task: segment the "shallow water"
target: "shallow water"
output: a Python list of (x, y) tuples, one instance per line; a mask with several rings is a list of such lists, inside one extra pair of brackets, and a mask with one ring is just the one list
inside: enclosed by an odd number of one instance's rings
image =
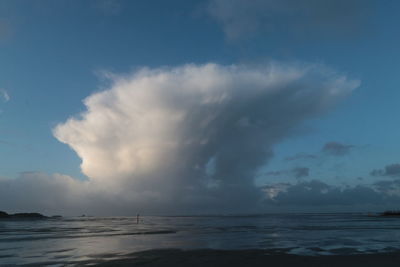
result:
[(164, 248), (196, 249), (200, 248), (223, 249), (285, 249), (290, 253), (308, 255), (367, 253), (394, 251), (400, 249), (400, 218), (372, 217), (362, 214), (270, 214), (266, 215), (236, 216), (161, 217), (149, 216), (141, 218), (141, 222), (136, 224), (136, 217), (78, 217), (31, 221), (0, 221), (0, 265), (13, 264), (23, 264), (58, 265), (77, 262), (120, 258), (129, 253), (145, 250)]

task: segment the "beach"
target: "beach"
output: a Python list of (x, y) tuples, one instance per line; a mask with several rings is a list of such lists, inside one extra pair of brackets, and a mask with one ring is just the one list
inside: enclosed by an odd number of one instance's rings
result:
[(8, 219), (0, 222), (0, 266), (26, 265), (31, 266), (85, 266), (89, 265), (108, 266), (342, 266), (398, 266), (400, 261), (400, 219), (385, 217), (372, 217), (365, 214), (333, 213), (335, 214), (269, 214), (230, 216), (142, 216), (139, 225), (135, 217), (70, 217), (23, 220)]
[(261, 266), (279, 266), (283, 267), (296, 266), (305, 266), (309, 267), (314, 266), (327, 266), (353, 267), (358, 266), (362, 267), (383, 266), (399, 266), (400, 260), (400, 252), (369, 254), (336, 255), (316, 256), (295, 255), (266, 250), (230, 250), (226, 251), (222, 250), (195, 250), (191, 251), (175, 250), (151, 250), (132, 254), (128, 258), (122, 259), (97, 262), (93, 261), (81, 263), (83, 265), (108, 266), (145, 266), (152, 267), (161, 266), (165, 267), (186, 266), (223, 266), (230, 267)]

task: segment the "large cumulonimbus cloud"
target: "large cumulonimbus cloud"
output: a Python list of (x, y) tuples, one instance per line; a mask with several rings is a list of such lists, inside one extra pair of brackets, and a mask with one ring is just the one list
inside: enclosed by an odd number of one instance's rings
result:
[(229, 207), (246, 210), (250, 204), (257, 204), (262, 191), (255, 187), (253, 179), (257, 169), (268, 161), (272, 154), (272, 146), (290, 134), (295, 127), (308, 118), (320, 115), (358, 86), (360, 81), (348, 79), (320, 65), (290, 64), (271, 64), (267, 66), (258, 66), (205, 64), (201, 65), (186, 65), (174, 68), (142, 69), (130, 75), (120, 76), (112, 75), (112, 85), (109, 89), (95, 93), (84, 100), (87, 111), (55, 127), (54, 136), (60, 141), (70, 146), (82, 160), (81, 168), (95, 188), (102, 188), (125, 202), (169, 208), (187, 207), (202, 210), (210, 206), (216, 208)]

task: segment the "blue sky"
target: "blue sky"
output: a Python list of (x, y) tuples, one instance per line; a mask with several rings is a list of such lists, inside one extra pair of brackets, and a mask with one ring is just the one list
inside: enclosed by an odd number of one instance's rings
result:
[[(343, 185), (372, 184), (379, 178), (369, 175), (371, 171), (399, 162), (400, 152), (398, 115), (400, 111), (400, 78), (398, 74), (400, 58), (400, 36), (398, 32), (400, 3), (396, 1), (341, 1), (327, 9), (313, 1), (303, 1), (299, 4), (289, 1), (287, 6), (276, 8), (276, 1), (255, 1), (255, 7), (246, 7), (247, 13), (235, 9), (247, 3), (237, 0), (227, 8), (226, 1), (185, 1), (181, 0), (163, 1), (127, 1), (109, 0), (87, 1), (14, 1), (0, 0), (0, 86), (10, 97), (0, 100), (0, 176), (14, 179), (24, 172), (59, 173), (82, 179), (86, 177), (80, 169), (81, 160), (75, 151), (55, 138), (52, 131), (57, 125), (86, 110), (82, 99), (111, 86), (102, 73), (128, 74), (143, 67), (154, 68), (180, 66), (186, 64), (204, 64), (210, 62), (222, 65), (260, 65), (271, 62), (322, 64), (352, 79), (360, 80), (361, 84), (352, 94), (333, 108), (299, 124), (293, 132), (274, 144), (274, 157), (261, 169), (257, 184), (298, 181), (288, 172), (277, 176), (261, 174), (276, 171), (283, 171), (298, 167), (309, 167), (309, 175), (303, 179), (318, 179), (330, 184)], [(328, 155), (321, 150), (328, 141), (352, 147), (341, 156)], [(283, 159), (301, 153), (316, 155), (317, 159), (289, 161)]]
[[(71, 150), (55, 140), (51, 133), (51, 129), (57, 123), (83, 109), (81, 100), (101, 87), (101, 82), (95, 72), (108, 71), (127, 72), (141, 66), (154, 66), (175, 65), (191, 62), (204, 62), (208, 61), (231, 62), (231, 57), (222, 57), (224, 45), (223, 37), (215, 26), (203, 19), (196, 18), (196, 9), (199, 3), (183, 4), (187, 1), (178, 1), (179, 10), (170, 7), (161, 1), (139, 1), (135, 3), (121, 3), (121, 10), (114, 14), (100, 8), (101, 2), (88, 1), (87, 3), (61, 1), (56, 4), (49, 1), (28, 3), (21, 1), (2, 1), (2, 14), (10, 33), (5, 36), (1, 42), (1, 83), (13, 99), (2, 106), (2, 139), (11, 145), (4, 144), (1, 155), (4, 166), (3, 175), (14, 176), (19, 172), (27, 170), (37, 170), (51, 172), (61, 172), (77, 175), (79, 171), (79, 161)], [(217, 40), (218, 44), (211, 44), (209, 38)]]

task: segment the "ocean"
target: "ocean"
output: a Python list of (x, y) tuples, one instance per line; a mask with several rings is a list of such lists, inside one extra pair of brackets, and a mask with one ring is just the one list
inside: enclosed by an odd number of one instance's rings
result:
[(400, 250), (400, 218), (390, 217), (368, 216), (368, 214), (348, 213), (336, 213), (332, 214), (276, 214), (233, 216), (140, 216), (140, 224), (136, 224), (136, 217), (68, 217), (56, 219), (36, 220), (0, 220), (0, 265), (29, 264), (59, 266), (94, 260), (112, 260), (122, 258), (129, 253), (147, 250), (176, 248), (185, 250), (200, 249), (244, 250), (249, 249), (281, 250), (291, 254), (308, 255), (327, 255), (388, 252)]

